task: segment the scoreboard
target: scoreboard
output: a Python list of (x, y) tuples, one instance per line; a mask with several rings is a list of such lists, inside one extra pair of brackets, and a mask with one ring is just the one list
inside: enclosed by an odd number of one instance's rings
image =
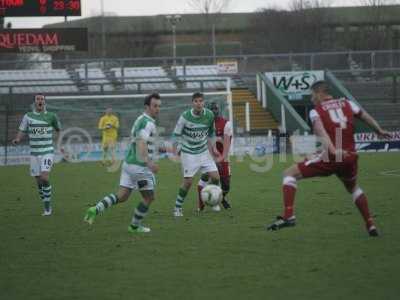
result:
[(81, 0), (0, 0), (0, 17), (31, 17), (64, 16), (81, 16)]

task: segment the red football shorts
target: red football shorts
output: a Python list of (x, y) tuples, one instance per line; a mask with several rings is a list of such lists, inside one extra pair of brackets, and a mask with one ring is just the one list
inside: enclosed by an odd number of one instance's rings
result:
[(348, 157), (341, 162), (330, 161), (325, 163), (320, 155), (312, 159), (307, 159), (299, 164), (298, 162), (298, 167), (301, 173), (304, 178), (317, 177), (336, 175), (343, 183), (348, 191), (352, 191), (356, 184), (358, 167), (358, 156), (355, 154)]

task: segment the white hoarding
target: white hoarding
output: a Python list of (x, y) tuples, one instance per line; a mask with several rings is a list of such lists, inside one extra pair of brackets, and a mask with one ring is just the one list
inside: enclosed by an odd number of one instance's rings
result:
[(284, 96), (288, 96), (289, 100), (301, 99), (305, 95), (310, 95), (311, 91), (310, 89), (313, 83), (317, 81), (324, 80), (324, 71), (295, 71), (293, 72), (269, 72), (265, 73), (266, 76), (274, 85)]

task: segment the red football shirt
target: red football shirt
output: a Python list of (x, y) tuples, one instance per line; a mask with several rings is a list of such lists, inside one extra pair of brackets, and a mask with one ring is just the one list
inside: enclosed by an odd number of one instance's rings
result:
[(358, 116), (361, 115), (361, 109), (354, 103), (346, 99), (330, 99), (317, 104), (314, 109), (310, 111), (310, 118), (313, 123), (316, 118), (320, 118), (324, 127), (332, 142), (337, 149), (341, 149), (353, 152), (355, 151), (354, 130), (354, 116)]

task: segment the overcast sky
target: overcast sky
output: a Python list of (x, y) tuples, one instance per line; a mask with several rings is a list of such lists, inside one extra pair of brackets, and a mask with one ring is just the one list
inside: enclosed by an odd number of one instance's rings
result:
[[(192, 7), (188, 4), (189, 0), (104, 0), (105, 10), (106, 14), (112, 14), (121, 16), (169, 14), (174, 13), (191, 13), (195, 12)], [(283, 8), (287, 7), (291, 0), (231, 0), (230, 4), (226, 12), (252, 12), (262, 7), (275, 6)], [(13, 28), (36, 27), (40, 27), (45, 24), (57, 22), (61, 22), (65, 19), (56, 17), (54, 18), (7, 18), (6, 22), (12, 22)], [(101, 11), (100, 6), (101, 0), (82, 0), (82, 17), (87, 17), (99, 15)], [(357, 5), (366, 0), (327, 0), (333, 5), (337, 6), (348, 5)]]

